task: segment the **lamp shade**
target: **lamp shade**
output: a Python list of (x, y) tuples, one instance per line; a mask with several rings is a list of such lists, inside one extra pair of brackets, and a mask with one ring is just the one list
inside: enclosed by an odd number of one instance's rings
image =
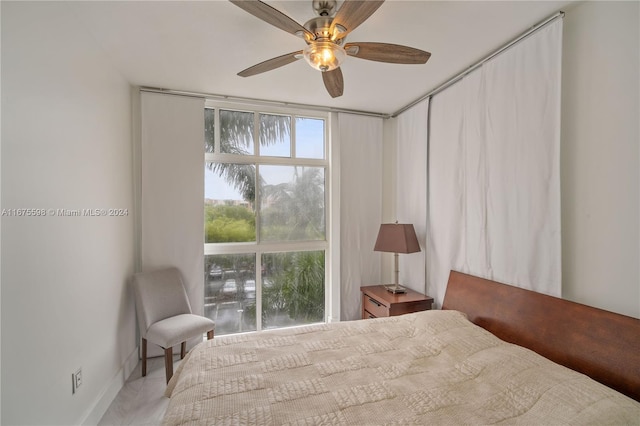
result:
[(414, 228), (413, 224), (381, 224), (377, 239), (375, 244), (374, 251), (401, 253), (412, 253), (421, 251)]

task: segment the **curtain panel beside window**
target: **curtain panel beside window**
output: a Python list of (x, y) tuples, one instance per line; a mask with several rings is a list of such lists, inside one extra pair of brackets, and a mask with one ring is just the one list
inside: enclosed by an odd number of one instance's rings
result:
[[(141, 97), (141, 124), (139, 218), (140, 263), (143, 272), (173, 265), (181, 270), (193, 313), (203, 314), (203, 205), (204, 179), (202, 163), (204, 154), (203, 132), (204, 126), (204, 99), (142, 92)], [(162, 353), (149, 347), (151, 357)]]
[(427, 174), (428, 134), (427, 119), (430, 100), (426, 99), (397, 117), (397, 169), (396, 188), (397, 193), (396, 212), (396, 219), (400, 223), (413, 223), (421, 248), (421, 252), (399, 255), (399, 284), (421, 292), (426, 292), (425, 261), (427, 214)]
[(429, 130), (427, 268), (429, 294), (441, 307), (449, 272), (453, 269), (556, 296), (560, 296), (561, 274), (560, 193), (560, 103), (562, 20), (558, 19), (484, 64), (479, 68), (431, 99)]
[(338, 118), (340, 157), (340, 225), (341, 261), (341, 320), (352, 320), (361, 318), (361, 307), (360, 286), (378, 284), (380, 279), (380, 253), (373, 251), (382, 216), (382, 159), (383, 125), (381, 118), (339, 113)]

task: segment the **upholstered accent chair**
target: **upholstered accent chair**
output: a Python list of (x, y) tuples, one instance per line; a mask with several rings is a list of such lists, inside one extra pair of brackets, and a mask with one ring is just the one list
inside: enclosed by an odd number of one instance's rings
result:
[(181, 358), (184, 358), (186, 351), (186, 341), (197, 336), (202, 336), (206, 331), (208, 340), (213, 338), (215, 323), (211, 319), (198, 315), (193, 315), (180, 272), (175, 266), (150, 272), (136, 273), (133, 278), (137, 316), (142, 342), (142, 376), (146, 376), (147, 370), (147, 341), (158, 345), (164, 349), (166, 378), (167, 384), (173, 374), (173, 347), (181, 342)]

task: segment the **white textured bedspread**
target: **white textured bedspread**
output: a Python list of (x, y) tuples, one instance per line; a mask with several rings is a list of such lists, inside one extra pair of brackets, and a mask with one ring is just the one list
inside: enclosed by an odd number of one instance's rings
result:
[(269, 425), (310, 425), (493, 424), (498, 423), (540, 425), (571, 424), (575, 425), (640, 424), (640, 404), (578, 373), (556, 364), (524, 348), (506, 343), (468, 321), (461, 313), (454, 311), (427, 311), (396, 317), (327, 324), (250, 334), (219, 337), (196, 346), (179, 366), (167, 389), (171, 399), (164, 420), (165, 425), (225, 425), (246, 424)]

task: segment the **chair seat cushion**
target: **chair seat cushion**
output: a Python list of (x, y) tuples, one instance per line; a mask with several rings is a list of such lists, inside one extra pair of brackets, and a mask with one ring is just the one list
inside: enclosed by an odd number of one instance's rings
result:
[(194, 337), (196, 337), (214, 329), (215, 323), (210, 319), (202, 316), (190, 314), (181, 314), (176, 316), (161, 320), (151, 325), (147, 331), (146, 336), (147, 340), (164, 348), (168, 348)]

